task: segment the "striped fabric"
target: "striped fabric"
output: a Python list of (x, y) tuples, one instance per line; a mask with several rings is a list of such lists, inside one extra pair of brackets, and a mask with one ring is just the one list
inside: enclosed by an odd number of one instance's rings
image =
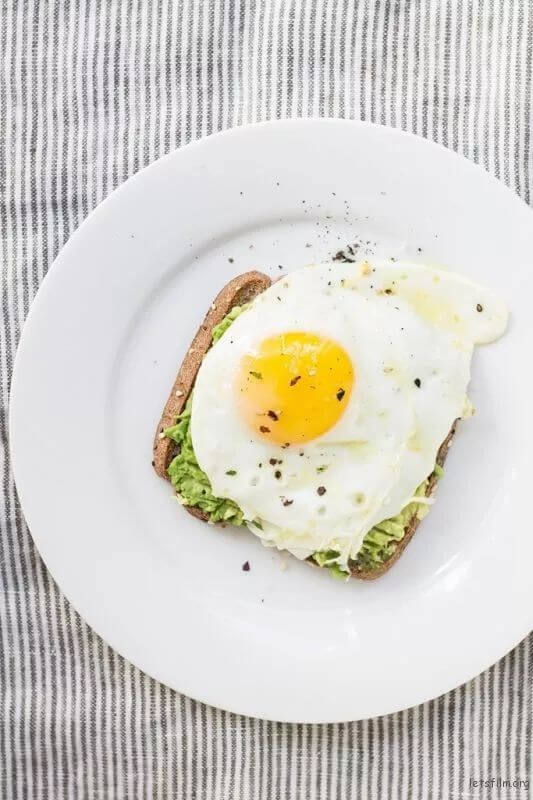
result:
[(285, 116), (326, 115), (365, 119), (412, 130), (461, 152), (499, 177), (527, 201), (531, 198), (531, 146), (533, 4), (526, 0), (162, 0), (0, 0), (0, 223), (2, 315), (0, 333), (2, 503), (0, 550), (0, 798), (89, 799), (163, 798), (225, 800), (395, 798), (525, 798), (530, 796), (533, 638), (529, 638), (484, 675), (437, 700), (400, 714), (353, 724), (313, 726), (268, 723), (224, 713), (182, 697), (145, 676), (107, 647), (80, 619), (51, 580), (32, 543), (18, 505), (7, 456), (7, 406), (10, 375), (19, 334), (33, 296), (62, 244), (96, 204), (130, 175), (163, 154), (195, 138), (245, 122)]

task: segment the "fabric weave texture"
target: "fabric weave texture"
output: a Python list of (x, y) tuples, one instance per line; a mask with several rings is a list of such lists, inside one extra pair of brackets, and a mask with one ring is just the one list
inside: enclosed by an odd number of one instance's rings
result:
[[(513, 780), (531, 780), (533, 697), (533, 635), (477, 679), (438, 699), (402, 713), (351, 724), (302, 726), (253, 720), (216, 710), (177, 694), (144, 675), (104, 644), (77, 615), (52, 580), (35, 549), (18, 504), (8, 458), (7, 419), (9, 383), (18, 339), (33, 296), (61, 246), (92, 209), (125, 179), (163, 154), (201, 136), (247, 122), (290, 116), (335, 116), (368, 120), (412, 131), (439, 142), (482, 165), (530, 203), (532, 187), (531, 144), (533, 5), (526, 0), (35, 0), (0, 0), (0, 252), (2, 317), (0, 327), (0, 418), (2, 487), (0, 525), (0, 798), (119, 800), (162, 798), (209, 800), (377, 799), (528, 798), (532, 788), (511, 785)], [(472, 781), (495, 778), (494, 785), (473, 786)]]

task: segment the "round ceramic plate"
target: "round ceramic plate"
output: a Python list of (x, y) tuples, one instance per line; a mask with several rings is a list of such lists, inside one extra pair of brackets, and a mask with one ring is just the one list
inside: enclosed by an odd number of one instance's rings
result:
[[(41, 555), (69, 600), (104, 639), (147, 673), (194, 698), (240, 713), (279, 720), (318, 722), (353, 720), (395, 711), (432, 698), (478, 674), (514, 646), (531, 629), (533, 540), (529, 523), (532, 451), (530, 350), (533, 339), (533, 219), (527, 206), (481, 169), (439, 146), (398, 131), (356, 122), (332, 120), (294, 120), (250, 126), (216, 135), (166, 156), (125, 183), (94, 211), (65, 246), (40, 289), (25, 327), (15, 366), (10, 417), (13, 464), (22, 507)], [(501, 342), (476, 351), (470, 394), (479, 413), (459, 428), (433, 508), (399, 562), (377, 582), (337, 582), (324, 572), (263, 547), (251, 533), (205, 525), (188, 515), (173, 498), (169, 484), (156, 477), (151, 466), (152, 434), (180, 362), (215, 293), (233, 276), (255, 267), (275, 276), (310, 262), (327, 260), (350, 243), (370, 257), (405, 258), (452, 268), (499, 291), (510, 307), (513, 321)]]

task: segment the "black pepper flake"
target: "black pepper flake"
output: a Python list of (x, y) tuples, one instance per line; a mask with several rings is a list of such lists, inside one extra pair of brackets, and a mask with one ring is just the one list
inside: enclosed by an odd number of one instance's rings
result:
[(249, 374), (256, 378), (256, 379), (261, 380), (262, 378), (263, 377), (261, 372), (259, 372), (251, 370), (250, 372), (249, 370)]
[(384, 290), (385, 292), (385, 294), (390, 295), (392, 294), (392, 289), (390, 288), (388, 288)]
[(353, 263), (355, 260), (355, 254), (353, 249), (348, 246), (345, 250), (339, 250), (333, 257), (333, 261), (338, 261), (342, 263)]
[(280, 479), (282, 474), (280, 470), (276, 470), (274, 473), (274, 477), (277, 479)]
[(421, 384), (421, 380), (419, 378), (415, 378), (414, 381), (415, 386), (417, 386), (417, 388), (420, 388)]
[(303, 457), (304, 455), (304, 451), (300, 451), (299, 454), (300, 457)]
[(323, 486), (319, 486), (317, 489), (317, 493), (319, 496), (323, 496), (326, 492), (326, 488)]
[(290, 384), (291, 387), (297, 384), (301, 377), (302, 376), (298, 375), (291, 379)]
[(261, 425), (259, 429), (261, 433), (270, 433), (270, 428), (266, 427), (268, 426)]
[(336, 396), (338, 401), (342, 401), (342, 400), (345, 395), (345, 390), (341, 388), (337, 391)]
[(229, 476), (233, 476), (237, 474), (237, 471), (233, 469), (229, 469), (231, 470), (227, 470), (225, 474)]
[(280, 461), (278, 463), (278, 459), (274, 458), (270, 458), (269, 461), (269, 463), (273, 466), (274, 466), (279, 463), (283, 463)]
[(483, 307), (482, 305), (478, 303), (476, 306), (476, 310), (479, 312), (481, 312), (483, 311)]
[(234, 259), (230, 257), (231, 258), (228, 258), (229, 263), (234, 263)]
[(242, 566), (242, 570), (246, 572), (250, 571), (250, 565), (248, 561), (246, 561)]
[(281, 497), (284, 508), (285, 507), (292, 505), (294, 501), (286, 498)]
[(268, 417), (275, 421), (277, 421), (279, 420), (279, 416), (278, 415), (275, 411), (271, 410), (270, 410), (266, 413), (268, 413)]

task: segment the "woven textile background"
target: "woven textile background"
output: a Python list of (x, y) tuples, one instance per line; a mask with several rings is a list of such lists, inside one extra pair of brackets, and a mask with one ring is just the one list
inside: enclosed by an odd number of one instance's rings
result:
[(0, 798), (89, 799), (163, 798), (225, 800), (388, 798), (527, 798), (531, 788), (472, 787), (470, 779), (531, 779), (533, 664), (533, 636), (479, 678), (437, 700), (400, 714), (353, 724), (302, 726), (256, 721), (217, 711), (172, 692), (144, 675), (107, 647), (81, 620), (51, 580), (32, 543), (18, 506), (7, 454), (7, 410), (10, 375), (19, 334), (33, 296), (60, 247), (94, 206), (130, 175), (163, 154), (195, 138), (245, 122), (283, 116), (326, 115), (370, 120), (418, 132), (462, 153), (496, 174), (528, 203), (532, 188), (531, 143), (533, 4), (526, 0), (83, 0), (0, 0), (0, 196), (1, 308), (0, 347), (2, 466), (0, 571)]

